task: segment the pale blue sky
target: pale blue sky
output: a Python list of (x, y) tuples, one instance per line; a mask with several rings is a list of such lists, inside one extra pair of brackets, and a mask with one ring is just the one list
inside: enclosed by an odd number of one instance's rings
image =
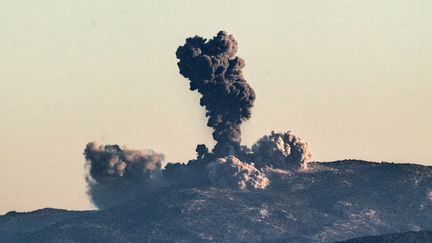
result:
[(239, 43), (239, 55), (246, 60), (245, 77), (258, 94), (251, 118), (243, 127), (243, 142), (249, 145), (272, 130), (283, 131), (292, 130), (311, 145), (314, 160), (325, 161), (352, 158), (380, 161), (409, 162), (432, 165), (432, 1), (424, 1), (205, 1), (0, 1), (0, 133), (2, 137), (0, 144), (0, 214), (13, 209), (27, 210), (50, 206), (74, 209), (91, 208), (85, 193), (83, 148), (88, 141), (125, 144), (132, 148), (149, 148), (165, 153), (167, 161), (186, 161), (195, 156), (195, 144), (200, 143), (212, 144), (211, 131), (206, 125), (203, 108), (199, 106), (199, 95), (188, 90), (188, 81), (178, 74), (175, 51), (185, 38), (197, 34), (210, 38), (221, 29), (233, 34)]

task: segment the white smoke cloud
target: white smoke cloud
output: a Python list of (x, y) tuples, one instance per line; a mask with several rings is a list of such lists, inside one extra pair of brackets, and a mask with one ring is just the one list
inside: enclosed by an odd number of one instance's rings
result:
[(216, 186), (229, 187), (236, 187), (242, 189), (264, 189), (270, 184), (270, 180), (266, 176), (265, 174), (260, 171), (255, 167), (253, 163), (245, 163), (241, 161), (237, 158), (233, 156), (231, 156), (224, 158), (220, 158), (213, 162), (209, 163), (207, 167), (208, 171), (208, 176), (212, 184)]
[(285, 133), (277, 133), (272, 131), (270, 135), (267, 135), (258, 140), (252, 147), (252, 151), (254, 155), (254, 161), (258, 166), (263, 167), (267, 165), (277, 167), (299, 166), (302, 168), (307, 168), (307, 162), (311, 159), (312, 155), (309, 145), (301, 138), (293, 134), (293, 132), (289, 131)]

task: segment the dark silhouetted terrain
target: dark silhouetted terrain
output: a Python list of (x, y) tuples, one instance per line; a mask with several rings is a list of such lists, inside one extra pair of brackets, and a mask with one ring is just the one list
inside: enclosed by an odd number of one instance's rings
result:
[[(277, 169), (268, 169), (266, 173), (272, 182), (267, 189), (246, 191), (205, 186), (195, 187), (174, 185), (155, 190), (145, 192), (137, 198), (110, 209), (80, 212), (51, 209), (45, 209), (27, 213), (9, 213), (0, 217), (0, 242), (117, 242), (174, 241), (184, 242), (213, 240), (213, 241), (252, 242), (260, 241), (273, 242), (279, 241), (290, 242), (328, 242), (341, 241), (366, 236), (411, 231), (432, 230), (432, 167), (410, 164), (375, 163), (362, 161), (346, 160), (329, 163), (309, 163), (309, 171), (295, 172)], [(425, 232), (425, 237), (430, 237), (430, 233)], [(400, 235), (391, 235), (383, 237), (396, 237)], [(376, 242), (374, 241), (351, 241), (355, 242)]]
[(339, 243), (408, 243), (406, 242), (413, 243), (431, 243), (432, 241), (432, 231), (419, 231), (417, 232), (413, 231), (409, 231), (411, 232), (398, 233), (381, 235), (373, 236), (362, 237), (349, 240), (341, 242)]

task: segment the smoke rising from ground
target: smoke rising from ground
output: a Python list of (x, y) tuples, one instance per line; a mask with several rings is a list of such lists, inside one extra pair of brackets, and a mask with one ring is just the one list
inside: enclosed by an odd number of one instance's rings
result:
[(250, 118), (253, 105), (255, 98), (255, 93), (251, 86), (247, 83), (242, 74), (242, 69), (245, 65), (244, 60), (235, 55), (238, 47), (236, 41), (232, 35), (228, 35), (225, 31), (220, 31), (213, 39), (207, 40), (198, 36), (187, 38), (185, 44), (177, 49), (176, 55), (179, 60), (178, 65), (181, 74), (190, 80), (190, 90), (197, 90), (202, 96), (200, 100), (200, 105), (205, 107), (207, 111), (205, 116), (209, 117), (207, 126), (214, 128), (213, 137), (217, 142), (213, 151), (216, 155), (221, 156), (234, 155), (240, 151), (241, 133), (240, 126), (242, 122)]
[(152, 173), (153, 173), (161, 168), (161, 162), (164, 156), (151, 150), (133, 150), (123, 149), (116, 145), (101, 145), (94, 143), (89, 143), (84, 151), (84, 155), (90, 166), (90, 175), (97, 181), (103, 183), (109, 183), (121, 180), (139, 181), (143, 182), (149, 179)]
[(215, 161), (208, 164), (208, 175), (212, 185), (226, 187), (230, 187), (242, 189), (264, 189), (268, 186), (270, 182), (266, 175), (256, 168), (253, 163), (245, 163), (241, 161), (237, 158), (233, 156), (230, 156), (226, 158), (220, 158)]
[(89, 193), (94, 203), (100, 208), (104, 208), (118, 203), (128, 198), (134, 197), (132, 196), (141, 190), (147, 185), (151, 184), (151, 178), (160, 174), (161, 164), (164, 156), (151, 150), (135, 150), (123, 149), (117, 145), (101, 145), (93, 142), (88, 143), (84, 151), (84, 155), (86, 159), (89, 170), (89, 176), (87, 179), (89, 186)]
[(125, 202), (136, 197), (146, 191), (168, 186), (180, 187), (201, 187), (214, 186), (245, 190), (265, 189), (271, 185), (268, 175), (281, 169), (295, 171), (300, 168), (307, 168), (307, 162), (312, 156), (308, 144), (290, 131), (285, 133), (278, 133), (274, 132), (261, 138), (253, 145), (251, 149), (241, 145), (241, 123), (251, 117), (251, 111), (255, 98), (255, 93), (243, 77), (241, 69), (245, 66), (244, 61), (235, 55), (237, 51), (237, 43), (235, 39), (224, 31), (220, 31), (216, 36), (209, 40), (197, 36), (186, 39), (186, 43), (177, 49), (176, 55), (179, 60), (178, 65), (181, 74), (190, 80), (190, 90), (197, 90), (201, 94), (200, 105), (205, 107), (208, 120), (208, 125), (214, 129), (213, 137), (217, 142), (211, 153), (205, 144), (199, 144), (196, 149), (197, 157), (186, 164), (180, 163), (169, 163), (162, 169), (163, 155), (150, 150), (136, 150), (124, 149), (117, 145), (99, 145), (95, 143), (87, 144), (84, 153), (89, 173), (87, 180), (89, 187), (88, 192), (96, 206), (100, 208), (105, 208)]
[(261, 167), (268, 165), (270, 166), (286, 168), (292, 166), (299, 166), (303, 168), (307, 168), (307, 162), (311, 159), (312, 155), (309, 145), (301, 138), (297, 136), (291, 131), (284, 133), (277, 133), (272, 131), (270, 135), (267, 135), (258, 140), (252, 147), (252, 151), (254, 155), (254, 162)]

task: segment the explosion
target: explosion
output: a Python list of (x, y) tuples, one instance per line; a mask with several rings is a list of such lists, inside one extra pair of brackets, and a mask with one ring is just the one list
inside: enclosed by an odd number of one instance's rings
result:
[(186, 39), (185, 45), (181, 46), (177, 49), (176, 55), (179, 60), (178, 65), (181, 74), (190, 80), (190, 90), (197, 90), (202, 96), (200, 100), (200, 105), (205, 107), (207, 111), (205, 116), (209, 117), (207, 125), (214, 128), (213, 137), (218, 142), (212, 151), (218, 156), (225, 156), (238, 154), (240, 149), (241, 135), (240, 124), (244, 121), (250, 118), (253, 105), (255, 98), (255, 92), (242, 76), (242, 69), (245, 65), (244, 60), (235, 55), (238, 47), (236, 41), (232, 35), (228, 35), (225, 31), (220, 31), (212, 40), (207, 40), (198, 36)]
[(208, 164), (208, 175), (210, 180), (212, 184), (216, 186), (231, 187), (237, 187), (241, 189), (264, 189), (268, 186), (270, 182), (268, 178), (259, 170), (255, 167), (253, 163), (245, 163), (233, 156), (230, 156), (226, 158), (220, 158), (215, 161)]
[(220, 30), (216, 36), (209, 40), (198, 36), (187, 38), (185, 44), (177, 49), (176, 56), (179, 60), (178, 65), (180, 74), (190, 81), (190, 90), (197, 91), (201, 94), (200, 105), (206, 109), (207, 125), (213, 128), (213, 137), (217, 143), (211, 152), (204, 144), (197, 145), (197, 159), (190, 160), (187, 164), (175, 163), (168, 163), (163, 170), (161, 167), (164, 156), (151, 150), (131, 150), (122, 148), (117, 145), (99, 145), (95, 143), (87, 144), (84, 153), (89, 173), (87, 180), (89, 187), (88, 193), (97, 207), (106, 208), (126, 201), (146, 190), (166, 186), (189, 187), (210, 186), (225, 187), (244, 190), (266, 189), (271, 183), (266, 173), (273, 170), (265, 168), (278, 168), (295, 170), (299, 168), (307, 168), (307, 163), (312, 156), (308, 144), (290, 131), (283, 133), (272, 132), (258, 140), (251, 149), (241, 145), (241, 123), (251, 118), (251, 111), (256, 97), (254, 91), (244, 78), (241, 71), (245, 66), (245, 61), (236, 55), (238, 44), (232, 35)]
[(290, 131), (283, 133), (277, 133), (272, 131), (270, 135), (265, 136), (260, 139), (251, 147), (255, 158), (254, 162), (259, 166), (274, 165), (272, 166), (284, 168), (292, 166), (298, 166), (303, 168), (307, 168), (307, 162), (311, 159), (312, 155), (308, 144), (301, 138), (295, 135)]

